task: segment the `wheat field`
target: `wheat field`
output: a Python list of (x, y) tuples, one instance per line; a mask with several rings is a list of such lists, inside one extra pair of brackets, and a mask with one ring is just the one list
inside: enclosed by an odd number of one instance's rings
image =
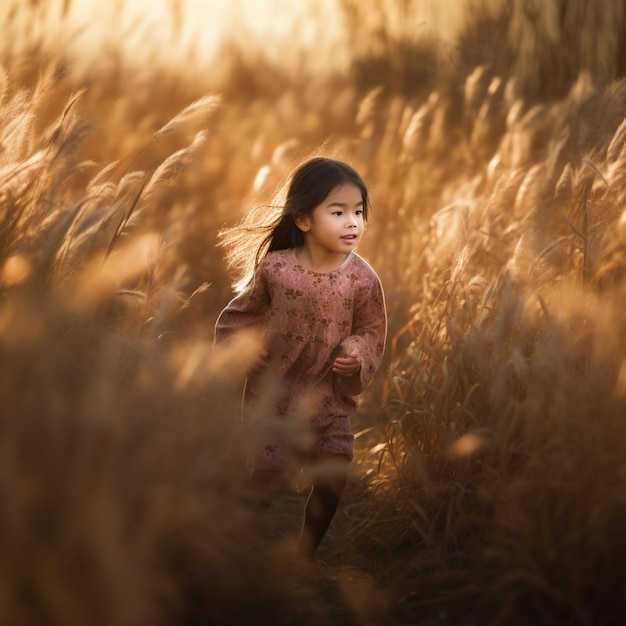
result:
[[(185, 50), (180, 62), (166, 62), (150, 37), (137, 58), (123, 53), (123, 37), (87, 59), (69, 53), (75, 30), (47, 37), (47, 2), (7, 3), (0, 46), (0, 621), (8, 626), (112, 626), (228, 624), (395, 625), (614, 625), (626, 619), (626, 454), (626, 91), (624, 58), (626, 2), (587, 3), (582, 0), (463, 0), (456, 38), (444, 41), (421, 28), (423, 2), (337, 0), (342, 49), (318, 47), (313, 55), (288, 40), (259, 41), (241, 29), (209, 60)], [(385, 287), (390, 330), (384, 366), (362, 399), (353, 423), (357, 447), (347, 491), (315, 566), (296, 563), (292, 548), (308, 483), (305, 475), (265, 515), (248, 509), (242, 499), (247, 446), (258, 433), (240, 430), (239, 407), (242, 374), (256, 355), (248, 341), (227, 352), (212, 347), (213, 323), (232, 292), (216, 234), (252, 206), (272, 197), (293, 165), (318, 153), (352, 162), (369, 184), (375, 214), (359, 251), (377, 270)], [(61, 25), (73, 2), (64, 0), (57, 9)], [(185, 3), (168, 3), (175, 25)], [(340, 53), (346, 65), (329, 62)]]

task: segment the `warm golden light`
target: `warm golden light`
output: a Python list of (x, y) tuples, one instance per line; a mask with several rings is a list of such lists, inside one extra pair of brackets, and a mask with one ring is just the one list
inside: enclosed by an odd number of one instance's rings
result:
[[(119, 45), (130, 55), (144, 54), (147, 50), (153, 56), (157, 48), (162, 60), (178, 61), (192, 50), (200, 59), (208, 60), (218, 51), (220, 44), (229, 39), (252, 38), (263, 43), (264, 50), (270, 57), (276, 53), (277, 43), (291, 41), (293, 49), (308, 48), (314, 49), (321, 43), (332, 46), (337, 50), (343, 37), (342, 16), (337, 7), (337, 0), (316, 0), (312, 2), (293, 2), (289, 0), (137, 0), (102, 3), (97, 0), (83, 0), (71, 2), (64, 0), (49, 0), (37, 6), (40, 16), (45, 16), (45, 29), (40, 22), (38, 36), (54, 40), (62, 37), (81, 60), (85, 54), (99, 56), (108, 54), (111, 44)], [(419, 0), (413, 4), (417, 17), (415, 23), (419, 31), (449, 40), (453, 37), (461, 24), (463, 0), (449, 0), (443, 3), (432, 0)], [(390, 27), (401, 29), (407, 25), (390, 20)], [(341, 60), (335, 55), (334, 63)]]
[[(0, 0), (0, 383), (0, 625), (144, 626), (156, 624), (506, 624), (616, 624), (626, 622), (624, 583), (626, 498), (626, 65), (623, 52), (626, 2), (619, 0)], [(314, 457), (315, 472), (295, 468), (286, 491), (266, 509), (250, 495), (250, 446), (272, 431), (293, 448), (316, 429), (301, 428), (300, 409), (314, 407), (308, 389), (296, 394), (298, 408), (275, 419), (272, 396), (293, 391), (290, 380), (277, 387), (273, 375), (287, 357), (265, 354), (263, 311), (278, 300), (302, 297), (284, 285), (253, 299), (257, 313), (240, 312), (251, 333), (222, 348), (214, 343), (216, 318), (232, 298), (238, 270), (261, 260), (249, 244), (283, 210), (289, 171), (312, 156), (329, 156), (352, 164), (367, 184), (373, 211), (357, 253), (374, 266), (385, 291), (389, 323), (384, 361), (350, 418), (355, 450), (350, 477), (315, 563), (302, 563), (294, 553), (310, 483), (337, 471)], [(241, 409), (246, 375), (268, 365), (251, 431)], [(311, 295), (309, 310), (285, 309), (298, 325), (332, 327)], [(350, 313), (352, 280), (315, 278)], [(314, 343), (275, 324), (271, 330), (323, 362)], [(265, 222), (229, 231), (249, 211)], [(306, 212), (310, 192), (303, 190), (293, 204)], [(230, 250), (219, 246), (223, 232), (234, 233)], [(359, 287), (360, 302), (379, 297)]]
[(30, 261), (24, 255), (13, 255), (6, 260), (2, 269), (1, 275), (1, 279), (4, 284), (8, 286), (11, 286), (19, 284), (25, 281), (28, 277), (32, 269)]

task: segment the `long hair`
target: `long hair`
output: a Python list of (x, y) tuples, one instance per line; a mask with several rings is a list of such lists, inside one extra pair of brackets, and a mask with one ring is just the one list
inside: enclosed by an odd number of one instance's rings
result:
[(341, 161), (323, 157), (315, 157), (308, 160), (295, 169), (287, 181), (284, 204), (279, 203), (259, 206), (246, 215), (233, 227), (224, 229), (218, 233), (221, 246), (225, 248), (228, 267), (236, 270), (238, 274), (234, 286), (237, 291), (243, 290), (252, 278), (256, 269), (267, 253), (272, 251), (299, 247), (304, 244), (304, 234), (295, 223), (298, 218), (309, 215), (336, 187), (346, 183), (354, 184), (361, 192), (363, 203), (363, 217), (366, 222), (371, 212), (368, 190), (361, 177), (352, 167)]

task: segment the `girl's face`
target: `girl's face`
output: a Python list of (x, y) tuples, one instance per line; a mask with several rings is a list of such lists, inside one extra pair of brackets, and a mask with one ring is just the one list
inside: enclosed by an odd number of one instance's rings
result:
[(315, 248), (318, 252), (331, 255), (336, 254), (346, 255), (354, 249), (361, 237), (364, 230), (363, 199), (360, 189), (352, 183), (345, 183), (334, 188), (322, 202), (310, 214), (297, 219), (296, 224), (304, 233), (306, 246)]

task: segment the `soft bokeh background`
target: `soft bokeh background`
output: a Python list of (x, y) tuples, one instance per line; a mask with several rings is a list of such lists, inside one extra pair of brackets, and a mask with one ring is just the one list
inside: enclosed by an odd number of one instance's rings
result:
[[(184, 2), (14, 0), (0, 7), (0, 490), (0, 623), (14, 625), (250, 624), (621, 624), (625, 614), (626, 506), (625, 207), (626, 1), (505, 0), (371, 0)], [(375, 215), (359, 251), (376, 267), (386, 290), (390, 331), (384, 365), (355, 415), (356, 455), (344, 500), (313, 567), (296, 562), (292, 551), (309, 481), (304, 473), (264, 515), (248, 507), (244, 495), (247, 446), (264, 433), (261, 419), (245, 432), (239, 426), (239, 403), (243, 373), (256, 356), (254, 337), (227, 351), (212, 348), (212, 323), (233, 292), (216, 233), (256, 204), (270, 201), (292, 167), (313, 154), (327, 154), (352, 162), (370, 186)]]

